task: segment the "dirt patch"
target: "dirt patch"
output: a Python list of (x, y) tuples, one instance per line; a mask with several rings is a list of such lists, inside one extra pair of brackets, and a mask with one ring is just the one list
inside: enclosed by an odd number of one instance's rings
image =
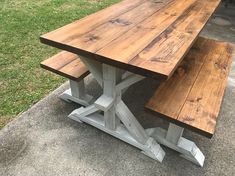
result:
[(14, 116), (0, 116), (0, 129), (3, 127), (12, 120), (13, 120)]
[(20, 157), (22, 153), (26, 150), (27, 146), (27, 143), (25, 138), (21, 136), (15, 136), (14, 138), (12, 137), (6, 138), (0, 142), (0, 164), (2, 164), (7, 165), (11, 163), (19, 157)]

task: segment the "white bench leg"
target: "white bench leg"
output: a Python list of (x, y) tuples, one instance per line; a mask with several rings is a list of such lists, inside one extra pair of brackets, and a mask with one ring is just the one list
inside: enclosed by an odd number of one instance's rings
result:
[(85, 87), (84, 80), (82, 80), (78, 82), (71, 80), (69, 80), (70, 84), (70, 89), (69, 89), (62, 93), (59, 97), (64, 100), (70, 102), (72, 101), (73, 102), (80, 104), (84, 106), (88, 106), (93, 98), (93, 97), (85, 93)]
[(179, 156), (181, 156), (190, 161), (202, 167), (204, 163), (205, 157), (198, 147), (197, 147), (195, 143), (189, 140), (182, 137), (183, 131), (184, 129), (174, 124), (170, 123), (167, 131), (161, 128), (155, 128), (147, 129), (146, 131), (149, 135), (155, 139), (161, 144), (166, 146), (182, 154)]
[[(121, 99), (121, 94), (122, 90), (137, 82), (143, 78), (136, 77), (137, 79), (130, 77), (126, 79), (121, 82), (121, 76), (117, 74), (121, 72), (116, 69), (116, 68), (103, 64), (102, 67), (103, 74), (99, 73), (98, 75), (102, 75), (103, 95), (96, 100), (94, 104), (84, 108), (83, 107), (75, 110), (69, 115), (70, 118), (79, 122), (85, 122), (130, 144), (142, 150), (144, 154), (160, 162), (164, 159), (165, 153), (155, 139), (149, 136), (144, 129), (139, 123), (131, 112)], [(92, 74), (97, 73), (98, 69), (92, 70), (92, 67), (93, 66), (88, 66), (91, 70), (89, 70)], [(85, 63), (86, 65), (93, 61), (87, 59)], [(99, 112), (103, 111), (104, 116)], [(122, 120), (123, 124), (119, 122)]]

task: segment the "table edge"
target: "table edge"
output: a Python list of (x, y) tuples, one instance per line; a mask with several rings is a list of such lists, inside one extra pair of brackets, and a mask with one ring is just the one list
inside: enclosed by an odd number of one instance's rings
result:
[(39, 37), (41, 43), (54, 47), (59, 49), (68, 51), (73, 53), (87, 58), (91, 58), (99, 62), (101, 62), (115, 67), (129, 71), (142, 76), (158, 80), (159, 81), (167, 81), (165, 80), (169, 79), (170, 75), (168, 75), (151, 71), (146, 69), (129, 64), (129, 65), (125, 63), (115, 60), (111, 59), (113, 58), (108, 58), (104, 56), (103, 56), (87, 51), (71, 46), (69, 46), (65, 44), (59, 42), (53, 41), (44, 37), (44, 35), (43, 35)]

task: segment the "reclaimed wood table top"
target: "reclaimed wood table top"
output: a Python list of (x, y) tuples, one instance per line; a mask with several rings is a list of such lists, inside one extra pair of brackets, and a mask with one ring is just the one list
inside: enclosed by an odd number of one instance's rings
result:
[(121, 2), (58, 29), (41, 36), (40, 38), (41, 42), (61, 49), (69, 51), (82, 56), (91, 58), (103, 63), (109, 64), (128, 71), (145, 76), (165, 80), (172, 75), (179, 64), (189, 50), (203, 28), (220, 3), (220, 0), (125, 0)]

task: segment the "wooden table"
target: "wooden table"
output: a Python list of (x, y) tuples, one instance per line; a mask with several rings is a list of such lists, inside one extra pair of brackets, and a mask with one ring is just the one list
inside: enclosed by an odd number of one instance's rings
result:
[[(162, 80), (167, 80), (174, 72), (178, 65), (184, 57), (211, 16), (221, 1), (219, 0), (125, 0), (121, 2), (82, 19), (74, 22), (40, 37), (41, 42), (63, 50), (69, 51), (79, 55), (81, 59), (98, 82), (103, 87), (103, 95), (97, 99), (94, 103), (87, 107), (77, 109), (70, 114), (71, 118), (77, 121), (82, 121), (90, 124), (124, 141), (141, 149), (147, 155), (161, 162), (163, 160), (165, 153), (155, 139), (149, 136), (146, 130), (142, 127), (122, 100), (121, 95), (123, 90), (146, 77)], [(200, 150), (195, 150), (195, 156), (188, 154), (187, 150), (188, 144), (182, 147), (184, 157), (198, 164), (204, 157)], [(100, 111), (103, 111), (105, 115), (101, 115)], [(175, 135), (173, 130), (172, 135)]]

